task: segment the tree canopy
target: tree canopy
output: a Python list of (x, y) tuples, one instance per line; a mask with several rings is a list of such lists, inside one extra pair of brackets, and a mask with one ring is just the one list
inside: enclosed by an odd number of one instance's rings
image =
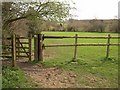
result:
[(53, 21), (57, 22), (61, 22), (66, 19), (65, 18), (69, 17), (70, 13), (69, 15), (70, 5), (64, 2), (60, 2), (55, 0), (46, 0), (48, 1), (44, 0), (45, 1), (41, 0), (38, 2), (27, 2), (19, 1), (19, 0), (15, 2), (3, 2), (2, 5), (2, 12), (3, 26), (3, 30), (5, 30), (9, 29), (9, 28), (11, 24), (12, 23), (18, 20), (25, 19), (30, 20), (30, 21), (35, 23), (38, 20), (42, 21), (45, 20)]

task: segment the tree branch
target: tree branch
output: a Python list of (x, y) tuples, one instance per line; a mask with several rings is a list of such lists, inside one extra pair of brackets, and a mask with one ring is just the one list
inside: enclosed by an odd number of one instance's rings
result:
[(22, 17), (11, 19), (12, 20), (7, 20), (7, 21), (3, 23), (3, 27), (1, 28), (6, 29), (9, 24), (13, 22), (18, 20), (27, 18), (29, 15), (27, 15)]

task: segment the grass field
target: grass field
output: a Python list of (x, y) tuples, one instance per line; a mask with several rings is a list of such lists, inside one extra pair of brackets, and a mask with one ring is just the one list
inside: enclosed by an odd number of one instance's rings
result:
[[(68, 71), (72, 71), (76, 73), (77, 77), (76, 81), (78, 82), (81, 87), (87, 86), (88, 87), (93, 87), (97, 88), (102, 87), (100, 88), (109, 87), (118, 87), (118, 46), (111, 46), (110, 49), (110, 54), (109, 59), (105, 59), (106, 53), (106, 47), (96, 46), (98, 47), (88, 46), (79, 46), (77, 50), (77, 59), (78, 63), (69, 63), (69, 61), (71, 61), (73, 57), (74, 51), (74, 47), (53, 47), (45, 48), (44, 53), (50, 56), (48, 57), (50, 58), (44, 58), (44, 60), (43, 64), (44, 64), (51, 67), (53, 66), (57, 66)], [(72, 32), (43, 32), (44, 35), (52, 35), (69, 36), (73, 36), (77, 33), (80, 36), (106, 36), (109, 34), (107, 33), (98, 33)], [(50, 44), (74, 44), (74, 39), (45, 39), (44, 42), (45, 45)], [(107, 39), (79, 39), (78, 43), (107, 43)], [(116, 39), (111, 39), (111, 43), (118, 43), (118, 40)], [(118, 36), (118, 34), (112, 33), (110, 33), (112, 37), (113, 36)]]

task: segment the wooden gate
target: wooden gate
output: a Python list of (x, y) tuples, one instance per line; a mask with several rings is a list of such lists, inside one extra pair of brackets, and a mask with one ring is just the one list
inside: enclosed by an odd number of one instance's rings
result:
[(3, 51), (1, 57), (4, 58), (9, 58), (7, 59), (12, 58), (12, 66), (15, 66), (16, 64), (16, 59), (21, 57), (28, 58), (30, 62), (32, 59), (32, 35), (29, 36), (31, 37), (21, 37), (14, 34), (15, 35), (11, 35), (13, 36), (7, 38), (7, 40), (11, 41), (10, 42), (10, 45), (5, 46), (4, 50), (5, 50), (9, 51), (8, 50), (10, 51), (6, 53), (4, 52)]
[(31, 48), (32, 42), (32, 37), (27, 38), (23, 37), (16, 37), (16, 57), (19, 58), (20, 57), (29, 58), (29, 61), (31, 61), (32, 47)]

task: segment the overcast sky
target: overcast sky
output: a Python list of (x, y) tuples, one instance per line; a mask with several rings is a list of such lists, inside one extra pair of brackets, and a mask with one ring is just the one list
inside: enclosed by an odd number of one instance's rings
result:
[[(72, 7), (76, 7), (77, 10), (71, 10), (71, 12), (69, 12), (73, 15), (75, 15), (77, 16), (72, 18), (76, 19), (80, 19), (78, 20), (85, 19), (96, 19), (94, 18), (101, 19), (114, 19), (116, 15), (118, 18), (118, 13), (120, 14), (120, 2), (119, 5), (119, 13), (118, 10), (118, 3), (120, 0), (57, 0), (60, 1), (66, 1), (71, 4)], [(70, 3), (73, 1), (75, 4)], [(11, 0), (7, 0), (9, 1)], [(27, 1), (29, 0), (25, 0)], [(120, 19), (120, 15), (119, 16)]]
[[(78, 16), (76, 17), (72, 17), (75, 19), (96, 19), (94, 18), (101, 19), (114, 19), (116, 15), (117, 17), (118, 15), (118, 3), (120, 0), (66, 0), (70, 3), (71, 3), (71, 6), (73, 6), (77, 8), (77, 10), (71, 11), (71, 14), (76, 15)], [(69, 1), (73, 1), (75, 4), (74, 6), (73, 4)], [(63, 1), (65, 0), (61, 0)]]

